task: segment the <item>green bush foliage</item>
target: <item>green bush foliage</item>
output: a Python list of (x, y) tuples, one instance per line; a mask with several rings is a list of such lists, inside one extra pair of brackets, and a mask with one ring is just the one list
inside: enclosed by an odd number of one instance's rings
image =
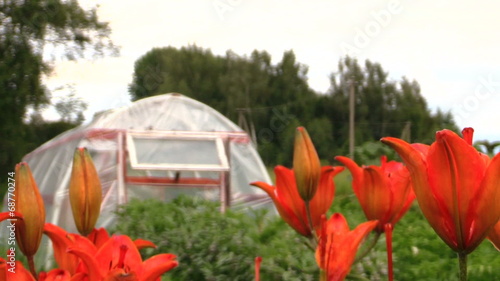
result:
[[(297, 234), (277, 216), (264, 209), (245, 212), (229, 210), (224, 214), (219, 213), (218, 203), (183, 196), (170, 203), (164, 203), (153, 200), (141, 201), (135, 200), (120, 208), (115, 232), (129, 235), (133, 238), (149, 239), (158, 245), (158, 249), (145, 251), (147, 258), (162, 251), (177, 254), (180, 266), (166, 274), (164, 280), (253, 280), (254, 268), (254, 257), (262, 256), (261, 280), (318, 280), (319, 274), (313, 253), (304, 243), (305, 239)], [(424, 218), (415, 202), (413, 206), (395, 227), (393, 235), (393, 253), (395, 280), (431, 280), (450, 281), (458, 279), (458, 265), (456, 255), (435, 233)], [(468, 266), (469, 280), (480, 281), (500, 280), (500, 254), (488, 241), (484, 241), (476, 250), (468, 256)], [(352, 228), (365, 221), (363, 212), (351, 188), (351, 174), (345, 170), (336, 177), (336, 194), (330, 213), (339, 212), (344, 214)], [(370, 253), (353, 266), (351, 273), (346, 280), (387, 280), (387, 260), (384, 235), (382, 235)], [(367, 242), (374, 238), (373, 232), (368, 238)], [(364, 244), (358, 253), (362, 252), (368, 243)]]
[(261, 272), (261, 280), (287, 280), (291, 281), (308, 280), (315, 280), (319, 273), (313, 255), (302, 242), (302, 238), (298, 235), (276, 216), (270, 216), (265, 208), (246, 213), (229, 210), (221, 214), (217, 203), (185, 196), (181, 196), (169, 203), (152, 200), (141, 201), (135, 200), (121, 207), (118, 213), (118, 222), (115, 231), (136, 238), (151, 240), (159, 247), (154, 250), (144, 251), (147, 258), (158, 253), (173, 253), (178, 256), (179, 266), (167, 274), (167, 280), (254, 280), (254, 257), (263, 256)]

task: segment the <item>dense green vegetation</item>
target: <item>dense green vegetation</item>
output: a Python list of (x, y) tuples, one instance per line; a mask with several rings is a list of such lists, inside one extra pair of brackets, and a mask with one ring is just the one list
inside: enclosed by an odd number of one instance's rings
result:
[[(38, 0), (22, 1), (6, 0), (0, 2), (0, 110), (2, 117), (0, 124), (0, 172), (2, 176), (13, 170), (16, 163), (20, 162), (23, 156), (47, 140), (44, 136), (53, 137), (55, 130), (59, 133), (68, 128), (67, 123), (77, 124), (70, 122), (63, 124), (40, 124), (45, 122), (40, 118), (39, 110), (51, 103), (51, 95), (46, 86), (42, 83), (42, 79), (51, 73), (53, 61), (47, 58), (48, 53), (45, 47), (54, 49), (68, 59), (73, 59), (87, 55), (96, 56), (102, 55), (109, 51), (113, 53), (117, 50), (109, 39), (110, 29), (106, 23), (99, 20), (95, 9), (84, 10), (76, 1), (52, 0)], [(6, 181), (1, 181), (0, 198), (3, 197)], [(28, 112), (34, 112), (33, 118), (28, 118)]]
[[(158, 250), (148, 252), (147, 256), (163, 252), (175, 253), (180, 263), (178, 267), (167, 274), (173, 280), (252, 280), (254, 257), (259, 256), (265, 257), (262, 269), (262, 280), (310, 280), (317, 275), (317, 269), (312, 256), (302, 254), (308, 251), (305, 245), (301, 244), (299, 237), (281, 221), (266, 216), (267, 210), (260, 210), (248, 213), (244, 213), (230, 210), (223, 215), (219, 212), (218, 203), (182, 196), (169, 203), (152, 200), (142, 201), (136, 200), (122, 207), (119, 213), (119, 218), (116, 228), (117, 232), (129, 235), (133, 238), (139, 237), (153, 241), (158, 245)], [(296, 246), (290, 248), (291, 243)]]
[[(303, 239), (290, 228), (277, 216), (268, 214), (263, 210), (244, 212), (230, 210), (225, 214), (220, 214), (216, 203), (185, 197), (181, 197), (170, 203), (164, 203), (152, 200), (144, 201), (133, 201), (122, 207), (118, 214), (117, 232), (129, 235), (133, 238), (141, 238), (153, 240), (160, 248), (146, 252), (148, 257), (157, 253), (166, 252), (177, 254), (180, 263), (179, 267), (165, 275), (164, 280), (253, 280), (253, 259), (257, 256), (263, 256), (262, 271), (262, 280), (317, 280), (318, 273), (312, 251), (302, 243)], [(457, 263), (456, 254), (441, 241), (428, 224), (415, 203), (406, 215), (395, 227), (393, 244), (394, 252), (395, 280), (433, 280), (448, 281), (457, 280)], [(500, 255), (489, 242), (485, 241), (469, 257), (469, 280), (491, 281), (500, 276)], [(335, 178), (337, 185), (336, 196), (330, 212), (343, 212), (352, 227), (366, 220), (350, 186), (350, 173), (343, 172)], [(348, 280), (387, 280), (385, 242), (383, 236), (369, 255), (354, 266)], [(374, 238), (372, 233), (368, 239)]]
[(435, 131), (445, 128), (456, 130), (451, 114), (439, 111), (432, 113), (421, 93), (418, 82), (409, 80), (403, 77), (400, 81), (392, 81), (381, 65), (368, 60), (362, 65), (355, 59), (347, 57), (340, 59), (336, 71), (330, 76), (331, 88), (325, 93), (317, 93), (310, 88), (307, 81), (307, 66), (297, 61), (293, 51), (285, 51), (280, 62), (272, 65), (270, 55), (265, 51), (253, 51), (250, 56), (240, 56), (229, 50), (224, 56), (216, 56), (208, 50), (194, 46), (189, 46), (178, 49), (173, 47), (154, 48), (136, 61), (134, 79), (129, 88), (133, 100), (155, 95), (173, 92), (178, 92), (208, 104), (245, 128), (245, 124), (242, 120), (247, 120), (249, 132), (253, 124), (260, 154), (266, 164), (272, 166), (278, 163), (288, 165), (291, 158), (293, 134), (295, 128), (299, 125), (305, 126), (315, 142), (320, 158), (331, 161), (332, 155), (345, 155), (348, 151), (348, 121), (349, 111), (348, 104), (350, 79), (354, 83), (355, 93), (356, 145), (376, 141), (385, 136), (403, 137), (412, 142), (421, 142), (428, 143), (433, 140)]

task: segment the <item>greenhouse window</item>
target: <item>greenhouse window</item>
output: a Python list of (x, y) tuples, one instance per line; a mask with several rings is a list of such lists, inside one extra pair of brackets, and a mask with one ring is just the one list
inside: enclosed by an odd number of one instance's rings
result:
[(132, 169), (143, 170), (163, 170), (186, 171), (228, 171), (229, 167), (228, 160), (222, 139), (218, 136), (214, 135), (193, 135), (171, 134), (137, 133), (128, 132), (127, 137), (127, 146), (130, 163)]

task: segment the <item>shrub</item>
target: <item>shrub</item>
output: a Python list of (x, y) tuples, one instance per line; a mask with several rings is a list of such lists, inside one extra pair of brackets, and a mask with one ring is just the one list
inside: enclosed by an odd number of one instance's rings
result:
[(251, 211), (247, 213), (229, 210), (222, 215), (219, 210), (218, 203), (185, 196), (180, 196), (168, 204), (155, 200), (134, 200), (120, 208), (115, 232), (126, 234), (134, 238), (142, 238), (155, 242), (159, 249), (147, 251), (145, 258), (166, 250), (178, 256), (179, 266), (168, 273), (170, 280), (252, 280), (254, 275), (254, 258), (261, 255), (264, 261), (261, 268), (261, 280), (315, 280), (319, 274), (311, 251), (302, 243), (302, 239), (277, 216), (270, 216), (268, 211), (263, 209)]

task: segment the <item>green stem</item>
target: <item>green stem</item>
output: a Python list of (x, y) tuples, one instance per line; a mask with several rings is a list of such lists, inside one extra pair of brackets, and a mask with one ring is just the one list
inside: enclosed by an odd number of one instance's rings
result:
[(370, 244), (365, 248), (361, 254), (357, 256), (354, 262), (355, 263), (359, 262), (362, 259), (367, 255), (376, 244), (381, 235), (381, 233), (377, 232), (376, 233)]
[(393, 281), (393, 268), (392, 249), (392, 224), (389, 223), (384, 225), (385, 232), (386, 238), (386, 246), (388, 262), (388, 279), (389, 281)]
[(34, 256), (32, 255), (27, 257), (28, 261), (28, 265), (29, 265), (30, 272), (35, 279), (36, 280), (38, 280), (38, 277), (36, 273), (34, 261)]
[(260, 257), (256, 257), (255, 262), (255, 281), (260, 281), (260, 264), (262, 260), (262, 258)]
[(458, 253), (459, 265), (459, 280), (462, 281), (467, 281), (467, 254), (463, 253)]
[(325, 270), (321, 270), (320, 268), (320, 279), (318, 280), (323, 281), (327, 281), (327, 274)]
[(318, 238), (314, 229), (313, 224), (310, 208), (310, 201), (305, 201), (305, 205), (307, 218), (309, 227), (311, 231), (312, 236), (314, 237), (314, 241), (315, 241), (317, 245), (318, 241)]
[(312, 238), (310, 240), (306, 240), (304, 241), (304, 245), (306, 245), (311, 251), (315, 252), (316, 251), (316, 247), (311, 243), (314, 241)]

